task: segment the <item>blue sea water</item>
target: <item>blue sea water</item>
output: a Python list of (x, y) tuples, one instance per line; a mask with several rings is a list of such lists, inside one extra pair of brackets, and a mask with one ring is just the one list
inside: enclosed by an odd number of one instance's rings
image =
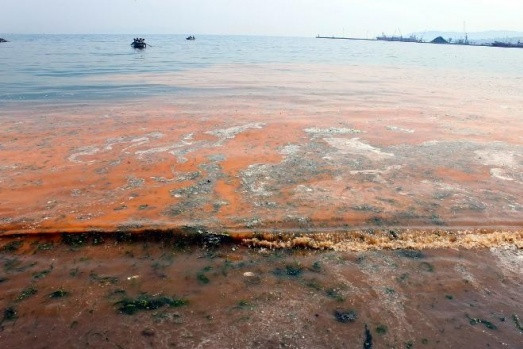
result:
[[(458, 70), (472, 75), (483, 74), (521, 78), (523, 74), (523, 50), (498, 48), (360, 41), (330, 40), (311, 38), (234, 36), (198, 36), (196, 41), (186, 41), (183, 35), (146, 35), (146, 41), (151, 45), (145, 50), (135, 50), (129, 45), (135, 35), (2, 35), (11, 42), (0, 44), (0, 103), (26, 102), (107, 100), (122, 98), (134, 98), (167, 94), (186, 94), (203, 92), (185, 87), (168, 86), (156, 83), (133, 83), (108, 78), (118, 74), (159, 73), (182, 71), (222, 64), (247, 64), (296, 63), (342, 65), (374, 65), (386, 67), (408, 67), (436, 69), (443, 74), (450, 70)], [(84, 79), (94, 76), (98, 79)]]

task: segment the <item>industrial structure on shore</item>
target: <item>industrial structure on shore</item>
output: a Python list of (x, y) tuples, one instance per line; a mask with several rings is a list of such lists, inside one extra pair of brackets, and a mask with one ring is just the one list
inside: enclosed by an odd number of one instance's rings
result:
[(379, 41), (400, 42), (434, 44), (453, 45), (476, 46), (496, 47), (511, 48), (523, 48), (523, 42), (519, 41), (516, 43), (500, 41), (494, 41), (491, 43), (474, 43), (470, 42), (466, 33), (464, 39), (460, 39), (455, 41), (451, 39), (446, 39), (441, 36), (439, 36), (430, 41), (424, 41), (423, 39), (413, 35), (406, 37), (401, 35), (397, 36), (388, 36), (384, 34), (375, 38), (354, 38), (350, 37), (322, 36), (318, 35), (317, 38), (324, 39), (338, 39), (347, 40), (370, 41)]

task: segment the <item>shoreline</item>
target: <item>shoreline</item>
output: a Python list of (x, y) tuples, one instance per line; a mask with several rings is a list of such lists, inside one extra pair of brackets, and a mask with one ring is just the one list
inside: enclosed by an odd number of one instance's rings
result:
[(198, 246), (204, 246), (210, 244), (216, 246), (227, 246), (233, 244), (250, 247), (262, 247), (272, 249), (300, 249), (346, 251), (390, 250), (405, 249), (419, 250), (448, 248), (453, 249), (476, 249), (509, 246), (513, 246), (519, 249), (523, 249), (523, 230), (519, 228), (507, 229), (484, 228), (468, 229), (451, 228), (451, 229), (374, 228), (324, 232), (299, 232), (224, 231), (220, 232), (209, 230), (203, 227), (181, 227), (177, 229), (165, 229), (105, 230), (52, 231), (46, 232), (10, 232), (0, 234), (0, 241), (9, 241), (41, 238), (52, 241), (61, 240), (62, 242), (75, 241), (85, 244), (106, 240), (142, 242), (146, 241), (169, 242)]

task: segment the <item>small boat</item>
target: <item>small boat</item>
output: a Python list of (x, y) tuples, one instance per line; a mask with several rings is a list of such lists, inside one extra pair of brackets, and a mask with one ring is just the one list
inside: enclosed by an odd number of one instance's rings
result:
[(194, 35), (192, 35), (187, 37), (186, 36), (186, 40), (188, 40), (192, 41), (196, 39)]
[(9, 42), (9, 41), (2, 38), (0, 38), (0, 43)]
[(147, 47), (147, 44), (145, 43), (145, 39), (141, 38), (134, 38), (133, 43), (131, 43), (131, 46), (136, 49), (143, 49)]

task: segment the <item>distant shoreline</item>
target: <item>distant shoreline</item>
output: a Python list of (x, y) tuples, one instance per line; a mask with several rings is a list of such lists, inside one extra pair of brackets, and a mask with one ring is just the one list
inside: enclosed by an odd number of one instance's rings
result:
[(420, 41), (413, 41), (405, 39), (406, 40), (385, 40), (379, 39), (359, 38), (347, 37), (325, 36), (321, 36), (319, 35), (315, 37), (318, 39), (347, 40), (352, 41), (371, 41), (376, 42), (380, 41), (389, 42), (395, 42), (421, 44), (445, 45), (458, 46), (464, 46), (487, 47), (510, 48), (523, 48), (523, 43), (514, 44), (502, 42), (495, 41), (488, 44), (484, 43), (482, 44), (466, 42), (437, 42), (418, 40)]

